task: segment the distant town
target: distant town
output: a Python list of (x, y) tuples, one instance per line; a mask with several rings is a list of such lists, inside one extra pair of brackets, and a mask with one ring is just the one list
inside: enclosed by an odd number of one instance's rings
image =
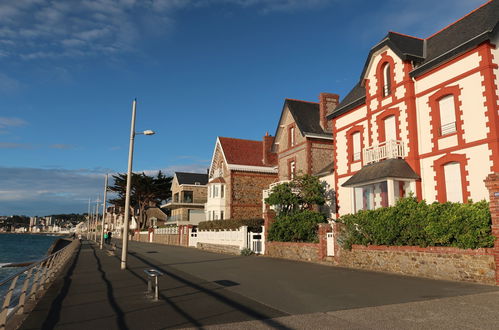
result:
[(58, 215), (42, 216), (31, 216), (31, 217), (22, 215), (0, 216), (0, 233), (4, 232), (19, 233), (45, 233), (43, 232), (52, 233), (71, 233), (76, 231), (79, 223), (86, 221), (86, 214), (56, 214)]

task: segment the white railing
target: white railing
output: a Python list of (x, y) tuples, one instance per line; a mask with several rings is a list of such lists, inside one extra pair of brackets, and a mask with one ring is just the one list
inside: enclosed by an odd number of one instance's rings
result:
[(403, 141), (390, 140), (377, 145), (372, 146), (364, 149), (363, 152), (363, 161), (364, 165), (380, 161), (386, 159), (401, 158), (405, 158), (405, 145)]
[(69, 245), (41, 260), (30, 265), (26, 268), (4, 280), (0, 282), (0, 296), (4, 294), (3, 303), (0, 310), (0, 329), (5, 329), (9, 321), (13, 316), (23, 314), (27, 304), (33, 306), (40, 299), (59, 273), (72, 256), (79, 244), (79, 240), (73, 240)]
[(178, 227), (176, 226), (173, 227), (157, 228), (154, 230), (154, 234), (178, 234)]

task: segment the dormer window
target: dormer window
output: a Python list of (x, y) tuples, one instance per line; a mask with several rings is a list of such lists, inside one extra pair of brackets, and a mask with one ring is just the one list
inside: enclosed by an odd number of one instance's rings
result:
[(383, 90), (382, 91), (383, 97), (385, 97), (391, 94), (391, 80), (390, 65), (389, 63), (385, 63), (382, 68), (382, 86)]

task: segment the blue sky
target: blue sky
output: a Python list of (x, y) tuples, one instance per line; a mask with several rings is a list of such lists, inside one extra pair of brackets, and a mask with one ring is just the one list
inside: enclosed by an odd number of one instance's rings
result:
[(105, 173), (126, 172), (132, 99), (138, 98), (136, 131), (151, 129), (158, 133), (153, 136), (137, 136), (135, 143), (134, 171), (204, 171), (209, 165), (217, 135), (260, 140), (267, 130), (273, 135), (285, 97), (317, 102), (319, 92), (334, 92), (343, 97), (357, 81), (370, 48), (391, 30), (424, 38), (439, 30), (485, 2), (481, 0), (378, 0), (88, 0), (1, 0), (0, 6), (0, 214), (42, 215), (67, 212), (86, 212), (88, 199), (102, 193)]

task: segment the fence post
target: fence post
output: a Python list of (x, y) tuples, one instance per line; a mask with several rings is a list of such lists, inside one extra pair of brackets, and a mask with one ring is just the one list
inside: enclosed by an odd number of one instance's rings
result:
[(491, 227), (492, 231), (492, 235), (495, 236), (494, 251), (495, 270), (496, 276), (496, 285), (499, 285), (499, 172), (490, 174), (484, 181), (489, 193), (490, 200), (489, 205), (491, 215), (492, 223)]

